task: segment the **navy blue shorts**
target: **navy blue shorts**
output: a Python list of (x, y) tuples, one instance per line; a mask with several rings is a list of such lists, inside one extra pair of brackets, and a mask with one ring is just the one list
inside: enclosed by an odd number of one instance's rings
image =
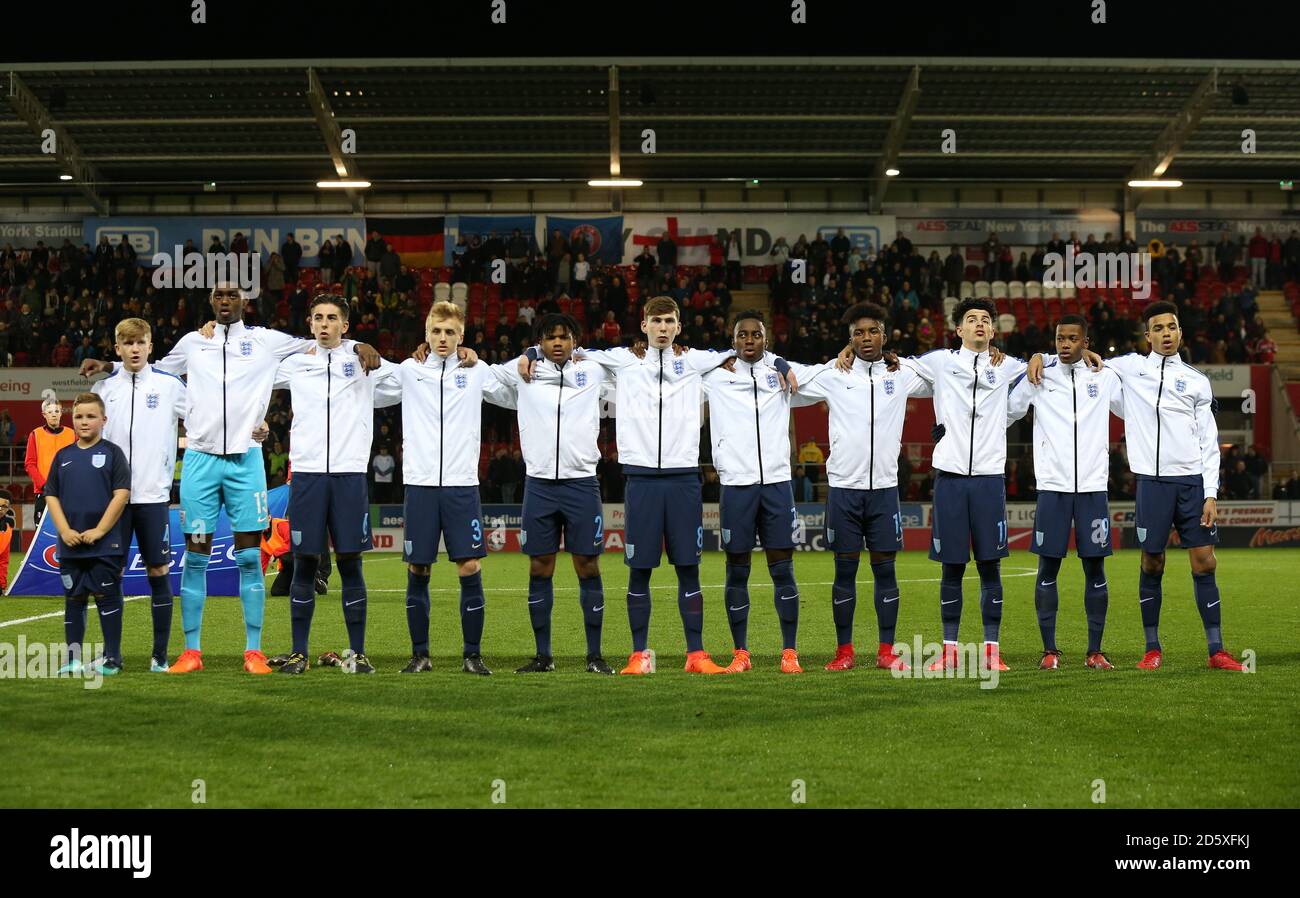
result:
[(128, 545), (133, 534), (143, 563), (147, 566), (170, 565), (171, 552), (169, 526), (170, 520), (170, 510), (168, 502), (158, 503), (129, 504), (124, 512), (125, 526), (129, 531), (123, 535)]
[(625, 565), (637, 568), (654, 568), (659, 565), (663, 547), (666, 542), (670, 564), (676, 565), (696, 565), (700, 563), (703, 541), (703, 527), (701, 485), (697, 472), (663, 476), (631, 476), (627, 478), (625, 505)]
[(436, 563), (441, 539), (445, 542), (448, 558), (456, 560), (484, 557), (487, 553), (483, 532), (479, 489), (473, 486), (444, 487), (409, 485), (405, 487), (403, 560), (410, 564), (424, 565)]
[(1135, 525), (1139, 544), (1143, 550), (1151, 554), (1165, 553), (1171, 529), (1177, 528), (1181, 548), (1218, 544), (1217, 524), (1209, 529), (1200, 524), (1204, 500), (1203, 480), (1198, 474), (1184, 477), (1153, 479), (1137, 476)]
[(720, 520), (723, 550), (728, 553), (737, 554), (753, 551), (758, 536), (764, 549), (792, 548), (804, 538), (794, 501), (791, 481), (781, 483), (744, 486), (722, 486), (720, 497)]
[(60, 574), (66, 598), (84, 597), (93, 594), (113, 598), (121, 595), (122, 572), (125, 560), (123, 556), (97, 556), (81, 558), (61, 558), (59, 562)]
[(562, 533), (565, 550), (572, 554), (590, 556), (602, 554), (604, 546), (603, 509), (596, 477), (554, 481), (526, 477), (522, 511), (522, 528), (519, 535), (521, 550), (529, 556), (549, 555), (559, 551)]
[(970, 560), (972, 549), (976, 562), (1008, 557), (1007, 522), (1005, 498), (1005, 479), (1003, 475), (962, 476), (936, 470), (931, 517), (931, 544), (929, 558), (943, 563), (964, 564)]
[(1079, 557), (1104, 557), (1112, 554), (1107, 496), (1105, 491), (1074, 493), (1043, 491), (1038, 494), (1035, 516), (1035, 529), (1031, 551), (1035, 554), (1052, 558), (1065, 558), (1067, 553), (1072, 525), (1076, 541), (1076, 551)]
[(327, 549), (327, 531), (336, 553), (355, 553), (368, 550), (372, 547), (368, 490), (365, 473), (331, 474), (300, 473), (295, 472), (291, 484), (288, 508), (291, 536), (291, 549), (295, 554), (322, 555)]
[(904, 547), (897, 487), (890, 487), (870, 490), (830, 487), (826, 507), (826, 532), (827, 548), (838, 553), (860, 553), (864, 546), (874, 552), (898, 552)]

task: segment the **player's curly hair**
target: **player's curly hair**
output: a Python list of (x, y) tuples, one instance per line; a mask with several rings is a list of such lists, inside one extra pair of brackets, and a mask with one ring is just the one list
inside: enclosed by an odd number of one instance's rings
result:
[(969, 298), (959, 302), (952, 312), (952, 321), (955, 326), (960, 326), (965, 314), (972, 310), (983, 310), (988, 313), (992, 321), (996, 321), (998, 314), (995, 305), (991, 299), (983, 298)]
[(547, 313), (538, 319), (535, 329), (535, 339), (538, 343), (557, 328), (565, 329), (575, 341), (580, 339), (581, 329), (575, 320), (569, 315), (561, 313)]
[(890, 319), (887, 311), (880, 305), (868, 302), (862, 302), (848, 309), (840, 322), (851, 327), (857, 321), (863, 319), (871, 319), (880, 322), (884, 330), (888, 332)]

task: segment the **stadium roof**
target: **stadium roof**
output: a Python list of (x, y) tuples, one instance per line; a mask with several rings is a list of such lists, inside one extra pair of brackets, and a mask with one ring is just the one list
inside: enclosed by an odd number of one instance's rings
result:
[[(9, 102), (0, 105), (0, 185), (10, 194), (70, 190), (57, 176), (77, 160), (41, 153), (37, 125), (53, 123), (86, 166), (80, 173), (100, 196), (138, 190), (195, 192), (202, 182), (217, 181), (223, 190), (301, 190), (340, 174), (339, 161), (379, 190), (509, 181), (580, 181), (609, 175), (611, 141), (610, 66), (617, 66), (618, 139), (623, 175), (658, 182), (732, 179), (872, 181), (893, 160), (908, 181), (1124, 181), (1169, 159), (1164, 175), (1190, 181), (1275, 182), (1300, 170), (1300, 64), (1295, 61), (892, 58), (666, 58), (288, 60), (50, 63), (15, 64), (5, 69)], [(331, 155), (330, 121), (356, 132), (356, 155)], [(313, 110), (308, 71), (319, 80), (325, 120)], [(1257, 153), (1241, 152), (1245, 127), (1256, 131)], [(956, 131), (956, 154), (941, 152), (942, 131)], [(657, 153), (641, 153), (644, 128), (654, 129)]]

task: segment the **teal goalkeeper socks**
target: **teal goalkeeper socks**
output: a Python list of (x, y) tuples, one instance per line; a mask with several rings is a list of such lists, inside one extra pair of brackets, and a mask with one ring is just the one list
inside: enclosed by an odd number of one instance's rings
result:
[(184, 555), (183, 568), (181, 583), (181, 609), (186, 649), (199, 651), (201, 626), (206, 594), (206, 572), (210, 559), (210, 553), (197, 553), (187, 550)]
[(235, 551), (235, 558), (239, 571), (240, 595), (246, 632), (246, 651), (260, 650), (265, 601), (265, 588), (260, 556), (260, 548), (254, 547)]

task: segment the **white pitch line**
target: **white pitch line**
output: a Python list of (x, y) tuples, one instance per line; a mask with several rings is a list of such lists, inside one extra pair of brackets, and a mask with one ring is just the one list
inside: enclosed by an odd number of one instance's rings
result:
[[(62, 616), (64, 611), (60, 611), (7, 621), (0, 621), (1, 628)], [(1022, 568), (1009, 568), (1013, 573), (1003, 573), (1004, 578), (1036, 576), (1036, 569)], [(519, 594), (527, 590), (508, 587), (484, 588), (484, 592)], [(903, 583), (934, 583), (941, 582), (941, 578), (900, 579), (896, 582)], [(368, 588), (367, 592), (380, 593), (406, 593), (406, 589), (386, 588)], [(430, 587), (430, 593), (459, 593), (459, 587)], [(578, 587), (553, 586), (553, 592), (559, 593), (578, 592)], [(833, 581), (799, 582), (804, 586), (833, 586)], [(725, 589), (725, 584), (704, 584), (703, 589)], [(149, 597), (147, 596), (133, 596), (123, 600), (127, 602)], [(978, 574), (965, 576), (964, 580), (978, 580)], [(870, 585), (872, 581), (858, 581), (858, 585), (863, 586)], [(767, 585), (761, 581), (758, 585)]]
[[(62, 617), (65, 613), (65, 609), (60, 611), (47, 613), (24, 618), (5, 621), (0, 621), (0, 628), (8, 627), (30, 622), (57, 617)], [(149, 598), (149, 596), (133, 596), (124, 598), (123, 603), (145, 598)]]

